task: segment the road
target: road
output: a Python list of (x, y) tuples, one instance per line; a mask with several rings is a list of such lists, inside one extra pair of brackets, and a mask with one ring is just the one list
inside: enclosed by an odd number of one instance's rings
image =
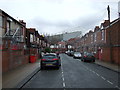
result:
[(74, 59), (71, 57), (64, 54), (62, 54), (60, 55), (61, 59), (61, 62), (62, 64), (59, 70), (55, 69), (51, 69), (39, 70), (41, 71), (37, 73), (23, 88), (119, 88), (118, 85), (118, 73), (108, 69), (100, 66), (94, 63), (83, 62), (79, 59)]

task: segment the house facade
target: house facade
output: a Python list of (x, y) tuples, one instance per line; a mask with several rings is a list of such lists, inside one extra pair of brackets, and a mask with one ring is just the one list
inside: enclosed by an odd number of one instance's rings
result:
[[(76, 42), (79, 44), (75, 45), (78, 46), (79, 50), (81, 53), (84, 52), (90, 52), (94, 53), (96, 58), (100, 60), (109, 62), (113, 63), (120, 64), (120, 62), (118, 58), (119, 58), (120, 54), (120, 36), (119, 38), (120, 34), (120, 20), (119, 18), (111, 22), (109, 20), (105, 20), (103, 23), (102, 22), (100, 26), (96, 26), (93, 31), (91, 30), (83, 36), (80, 38), (79, 42)], [(75, 46), (74, 42), (76, 41), (72, 42), (74, 45)]]
[(27, 58), (27, 56), (24, 56), (24, 50), (25, 40), (26, 24), (27, 23), (23, 22), (23, 20), (18, 21), (3, 11), (1, 9), (0, 16), (0, 39), (1, 37), (0, 46), (0, 52), (2, 56), (2, 66), (3, 72), (5, 72), (14, 68), (20, 65), (24, 64), (28, 62), (28, 60), (24, 58)]
[(36, 60), (40, 58), (40, 56), (41, 50), (45, 48), (48, 44), (47, 40), (44, 36), (39, 34), (37, 30), (34, 28), (26, 28), (26, 23), (22, 20), (17, 21), (17, 20), (12, 17), (5, 12), (1, 10), (0, 11), (0, 55), (3, 57), (1, 58), (2, 64), (2, 71), (3, 73), (13, 69), (20, 66), (21, 65), (26, 64), (30, 62), (30, 58), (32, 54), (33, 55), (36, 57)]

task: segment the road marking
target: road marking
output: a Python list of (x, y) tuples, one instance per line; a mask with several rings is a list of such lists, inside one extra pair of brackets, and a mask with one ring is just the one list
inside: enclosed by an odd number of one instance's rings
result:
[(108, 80), (107, 81), (108, 83), (113, 84), (113, 83)]
[(65, 87), (65, 83), (63, 81), (63, 87)]
[(105, 80), (107, 80), (105, 78), (101, 76), (102, 79)]
[(120, 87), (116, 86), (114, 87), (118, 88), (120, 90)]
[(97, 73), (96, 74), (97, 76), (101, 76)]
[[(110, 81), (106, 79), (105, 78), (94, 71), (90, 69), (86, 66), (82, 64), (85, 68), (92, 72), (98, 76), (99, 76), (104, 80), (105, 80), (112, 85), (114, 84)], [(114, 87), (118, 88), (120, 90), (120, 87), (116, 86)], [(79, 61), (81, 60), (75, 59)]]
[(95, 73), (95, 71), (91, 71), (94, 73)]
[(63, 76), (63, 80), (64, 82), (64, 78)]
[[(61, 66), (62, 74), (63, 86), (65, 88), (65, 81), (63, 72), (63, 68), (62, 59), (61, 62)], [(66, 89), (64, 89), (64, 90), (65, 90)]]

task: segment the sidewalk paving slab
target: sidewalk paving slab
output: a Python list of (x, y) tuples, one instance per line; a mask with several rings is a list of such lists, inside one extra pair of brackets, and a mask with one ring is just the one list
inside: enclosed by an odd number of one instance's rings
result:
[(38, 59), (37, 62), (33, 63), (29, 63), (24, 65), (22, 65), (14, 69), (7, 72), (2, 75), (2, 88), (18, 88), (28, 80), (31, 76), (32, 75), (40, 69), (40, 64)]
[(101, 66), (114, 71), (116, 72), (120, 72), (120, 66), (119, 65), (108, 62), (99, 60), (95, 60), (97, 61), (95, 63)]

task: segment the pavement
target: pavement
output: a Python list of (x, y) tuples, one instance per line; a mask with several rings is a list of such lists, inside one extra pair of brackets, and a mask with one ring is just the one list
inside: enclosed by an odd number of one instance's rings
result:
[(120, 72), (120, 66), (119, 65), (108, 62), (99, 60), (95, 60), (97, 61), (95, 63), (101, 66), (109, 69), (117, 72)]
[(28, 79), (29, 81), (29, 77), (30, 79), (34, 74), (35, 73), (40, 70), (40, 64), (38, 59), (35, 63), (29, 63), (25, 65), (22, 65), (14, 69), (7, 72), (2, 75), (2, 88), (20, 88)]
[[(25, 65), (23, 65), (17, 68), (3, 74), (2, 78), (3, 80), (2, 86), (4, 86), (1, 88), (20, 88), (23, 84), (24, 86), (24, 82), (25, 84), (34, 74), (40, 70), (40, 63), (38, 59), (37, 62), (33, 63), (29, 63)], [(99, 60), (96, 60), (95, 64), (96, 62), (96, 64), (101, 66), (112, 70), (118, 72), (119, 70), (118, 65), (109, 63), (108, 62), (104, 62)]]

